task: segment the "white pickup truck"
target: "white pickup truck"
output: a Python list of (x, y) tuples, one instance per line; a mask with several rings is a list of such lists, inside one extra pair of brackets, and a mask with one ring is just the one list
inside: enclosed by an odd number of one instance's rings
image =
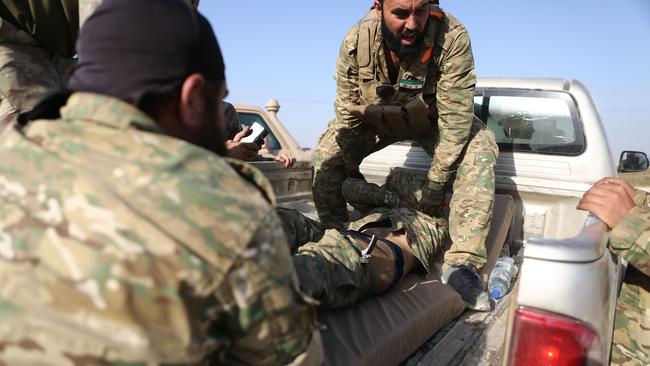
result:
[[(423, 304), (422, 309), (443, 313), (434, 326), (425, 327), (423, 320), (407, 321), (419, 314), (415, 304), (392, 329), (366, 328), (361, 322), (381, 322), (411, 304), (407, 298), (425, 290), (436, 294), (431, 299), (441, 299), (447, 290), (434, 279), (414, 280), (376, 304), (369, 300), (348, 311), (324, 315), (322, 320), (329, 328), (325, 333), (326, 364), (348, 363), (361, 364), (472, 364), (545, 365), (568, 364), (566, 357), (578, 357), (578, 364), (608, 364), (614, 312), (619, 282), (623, 272), (620, 261), (607, 251), (606, 227), (596, 219), (575, 208), (581, 196), (594, 182), (605, 176), (615, 176), (617, 172), (595, 103), (586, 88), (579, 81), (562, 79), (491, 78), (478, 80), (475, 97), (475, 112), (495, 133), (500, 150), (496, 168), (497, 193), (507, 208), (494, 218), (493, 231), (510, 228), (504, 249), (500, 250), (505, 234), (500, 237), (496, 255), (510, 253), (521, 267), (514, 291), (499, 301), (491, 314), (474, 313), (450, 310), (456, 302)], [(281, 149), (298, 157), (298, 163), (294, 169), (284, 170), (276, 162), (255, 162), (271, 179), (281, 205), (297, 208), (315, 218), (309, 185), (311, 177), (308, 151), (301, 150), (277, 118), (278, 103), (271, 100), (266, 113), (255, 107), (236, 105), (243, 124), (262, 119), (272, 132), (267, 141), (268, 155)], [(366, 157), (360, 169), (368, 180), (381, 183), (392, 167), (405, 167), (425, 174), (431, 160), (418, 145), (402, 141)], [(353, 330), (340, 328), (340, 323), (356, 323)]]

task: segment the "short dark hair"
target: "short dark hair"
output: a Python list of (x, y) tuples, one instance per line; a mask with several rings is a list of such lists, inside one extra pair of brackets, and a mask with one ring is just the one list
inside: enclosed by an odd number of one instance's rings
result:
[[(157, 121), (161, 115), (165, 106), (172, 102), (180, 100), (182, 86), (182, 82), (179, 82), (155, 91), (145, 93), (141, 98), (136, 107)], [(204, 89), (204, 97), (209, 108), (213, 108), (216, 103), (217, 96), (223, 82), (206, 81)]]
[(174, 84), (152, 92), (147, 92), (141, 97), (136, 106), (139, 109), (144, 112), (155, 120), (158, 120), (165, 106), (169, 103), (180, 99), (182, 83), (176, 83)]

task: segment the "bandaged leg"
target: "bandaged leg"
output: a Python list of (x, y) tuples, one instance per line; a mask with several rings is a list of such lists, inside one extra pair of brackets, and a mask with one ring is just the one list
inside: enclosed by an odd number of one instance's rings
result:
[(350, 235), (334, 230), (327, 230), (324, 235), (318, 243), (309, 243), (300, 247), (294, 258), (294, 263), (302, 290), (308, 295), (319, 301), (322, 308), (340, 308), (356, 303), (369, 296), (380, 294), (393, 287), (408, 273), (414, 269), (418, 263), (406, 244), (406, 236), (402, 234), (403, 240), (399, 239), (400, 235), (391, 236), (393, 244), (379, 240), (369, 259), (368, 263), (361, 263), (361, 251), (367, 247), (371, 234), (384, 234), (375, 229), (366, 231), (367, 236), (361, 235)]

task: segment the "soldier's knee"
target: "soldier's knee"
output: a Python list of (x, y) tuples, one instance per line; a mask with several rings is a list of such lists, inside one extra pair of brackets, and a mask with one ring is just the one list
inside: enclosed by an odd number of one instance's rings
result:
[(474, 155), (482, 153), (491, 154), (498, 157), (498, 146), (496, 142), (496, 137), (492, 130), (485, 125), (472, 136), (471, 135), (468, 143), (467, 154), (470, 155)]

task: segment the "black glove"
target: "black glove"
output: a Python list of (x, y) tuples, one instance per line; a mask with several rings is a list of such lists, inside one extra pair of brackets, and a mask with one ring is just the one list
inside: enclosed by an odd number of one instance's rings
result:
[(363, 175), (360, 171), (359, 165), (354, 166), (348, 165), (347, 164), (344, 168), (348, 177), (353, 178), (360, 179), (364, 181), (366, 181), (365, 177)]
[(419, 202), (419, 209), (430, 216), (435, 217), (441, 217), (445, 197), (445, 193), (444, 184), (439, 183), (435, 182), (429, 181), (427, 185), (422, 189), (422, 196)]

